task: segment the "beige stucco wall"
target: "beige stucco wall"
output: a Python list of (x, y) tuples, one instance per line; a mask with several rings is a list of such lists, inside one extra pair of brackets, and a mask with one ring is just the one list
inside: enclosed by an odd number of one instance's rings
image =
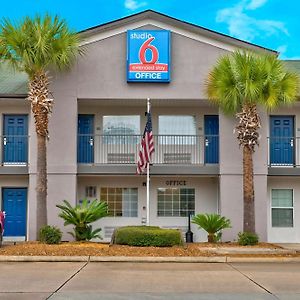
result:
[[(164, 227), (177, 227), (182, 229), (185, 233), (188, 225), (186, 217), (157, 217), (157, 188), (168, 188), (167, 181), (173, 180), (175, 181), (179, 180), (187, 182), (185, 186), (177, 186), (183, 188), (195, 188), (195, 213), (217, 213), (218, 209), (218, 178), (216, 177), (211, 178), (195, 177), (171, 176), (164, 177), (152, 176), (151, 178), (150, 193), (150, 225), (156, 225)], [(127, 225), (143, 225), (147, 214), (146, 205), (146, 188), (143, 184), (146, 180), (145, 176), (92, 176), (78, 177), (78, 188), (77, 199), (81, 199), (85, 198), (85, 186), (97, 186), (97, 199), (100, 199), (100, 191), (101, 187), (117, 187), (138, 188), (138, 218), (112, 217), (107, 217), (93, 224), (94, 228), (101, 227), (102, 229), (102, 235), (104, 238), (107, 227), (115, 227)], [(194, 235), (195, 241), (206, 241), (206, 234), (203, 230), (199, 230), (193, 223), (192, 228)], [(109, 242), (109, 237), (104, 240)]]
[[(203, 104), (203, 84), (210, 68), (216, 61), (220, 54), (225, 53), (222, 49), (176, 34), (172, 34), (172, 81), (168, 84), (153, 84), (135, 83), (127, 84), (126, 79), (126, 34), (122, 33), (91, 44), (86, 47), (86, 55), (79, 59), (78, 63), (71, 71), (58, 75), (53, 73), (53, 83), (51, 87), (55, 101), (54, 109), (50, 121), (50, 140), (48, 146), (48, 167), (49, 179), (48, 202), (51, 207), (56, 200), (69, 199), (74, 199), (74, 190), (76, 186), (76, 174), (77, 170), (76, 155), (78, 100), (82, 103), (86, 100), (100, 101), (104, 99), (140, 99), (144, 102), (147, 97), (158, 99), (184, 99), (198, 99)], [(58, 222), (56, 209), (49, 208), (49, 224)], [(30, 168), (32, 182), (34, 182), (35, 166), (34, 160)], [(29, 190), (30, 199), (34, 199), (35, 190), (33, 184)], [(36, 156), (35, 147), (29, 152), (32, 157)], [(116, 108), (122, 114), (126, 105)], [(143, 111), (144, 108), (132, 108), (133, 111)], [(177, 113), (169, 107), (164, 111)], [(183, 110), (182, 106), (176, 111), (180, 114)], [(35, 236), (32, 225), (31, 236)], [(34, 200), (30, 200), (33, 208), (34, 208)], [(33, 127), (30, 132), (33, 133)]]

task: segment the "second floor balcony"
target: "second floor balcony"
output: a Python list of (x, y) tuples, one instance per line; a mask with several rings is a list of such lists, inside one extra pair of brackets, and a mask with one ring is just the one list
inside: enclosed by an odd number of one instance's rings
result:
[[(155, 151), (152, 158), (152, 165), (202, 165), (211, 164), (215, 165), (219, 163), (219, 135), (208, 135), (204, 136), (194, 135), (154, 135), (154, 139)], [(138, 159), (138, 155), (140, 148), (140, 143), (143, 136), (137, 135), (83, 135), (78, 135), (77, 160), (78, 164), (95, 165), (135, 165)]]
[(299, 165), (299, 144), (300, 138), (290, 137), (284, 137), (280, 136), (280, 137), (273, 136), (268, 138), (268, 146), (269, 150), (268, 165), (271, 167), (293, 167)]
[(300, 137), (288, 136), (282, 137), (284, 136), (273, 136), (268, 138), (268, 159), (269, 175), (300, 175)]
[(4, 135), (0, 137), (1, 145), (0, 158), (1, 166), (0, 170), (0, 174), (27, 174), (28, 172), (27, 165), (28, 167), (28, 143), (29, 137), (26, 135)]

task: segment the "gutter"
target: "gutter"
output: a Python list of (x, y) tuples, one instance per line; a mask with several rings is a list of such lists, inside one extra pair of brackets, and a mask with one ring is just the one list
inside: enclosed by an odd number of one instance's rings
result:
[(25, 98), (29, 95), (25, 94), (1, 94), (0, 92), (0, 99), (3, 98), (12, 98), (16, 99), (21, 98)]

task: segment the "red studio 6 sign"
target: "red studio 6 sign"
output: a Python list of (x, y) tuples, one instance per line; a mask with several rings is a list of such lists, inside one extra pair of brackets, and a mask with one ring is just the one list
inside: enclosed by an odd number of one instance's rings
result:
[(170, 82), (170, 31), (164, 30), (129, 30), (127, 33), (127, 82)]

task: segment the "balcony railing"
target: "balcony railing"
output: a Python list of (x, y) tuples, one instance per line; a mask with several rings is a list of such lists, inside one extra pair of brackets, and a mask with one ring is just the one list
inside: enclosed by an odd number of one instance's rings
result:
[(0, 136), (1, 144), (1, 165), (27, 165), (28, 159), (28, 138), (30, 138), (26, 135), (2, 135), (4, 136)]
[[(167, 164), (188, 165), (215, 164), (219, 164), (219, 139), (218, 135), (209, 135), (205, 136), (191, 135), (154, 135), (155, 150), (152, 161), (153, 164)], [(78, 136), (77, 161), (81, 164), (135, 164), (137, 160), (140, 147), (141, 135), (78, 135)]]
[(279, 167), (283, 166), (294, 167), (300, 165), (300, 137), (268, 137), (268, 165), (271, 167)]

